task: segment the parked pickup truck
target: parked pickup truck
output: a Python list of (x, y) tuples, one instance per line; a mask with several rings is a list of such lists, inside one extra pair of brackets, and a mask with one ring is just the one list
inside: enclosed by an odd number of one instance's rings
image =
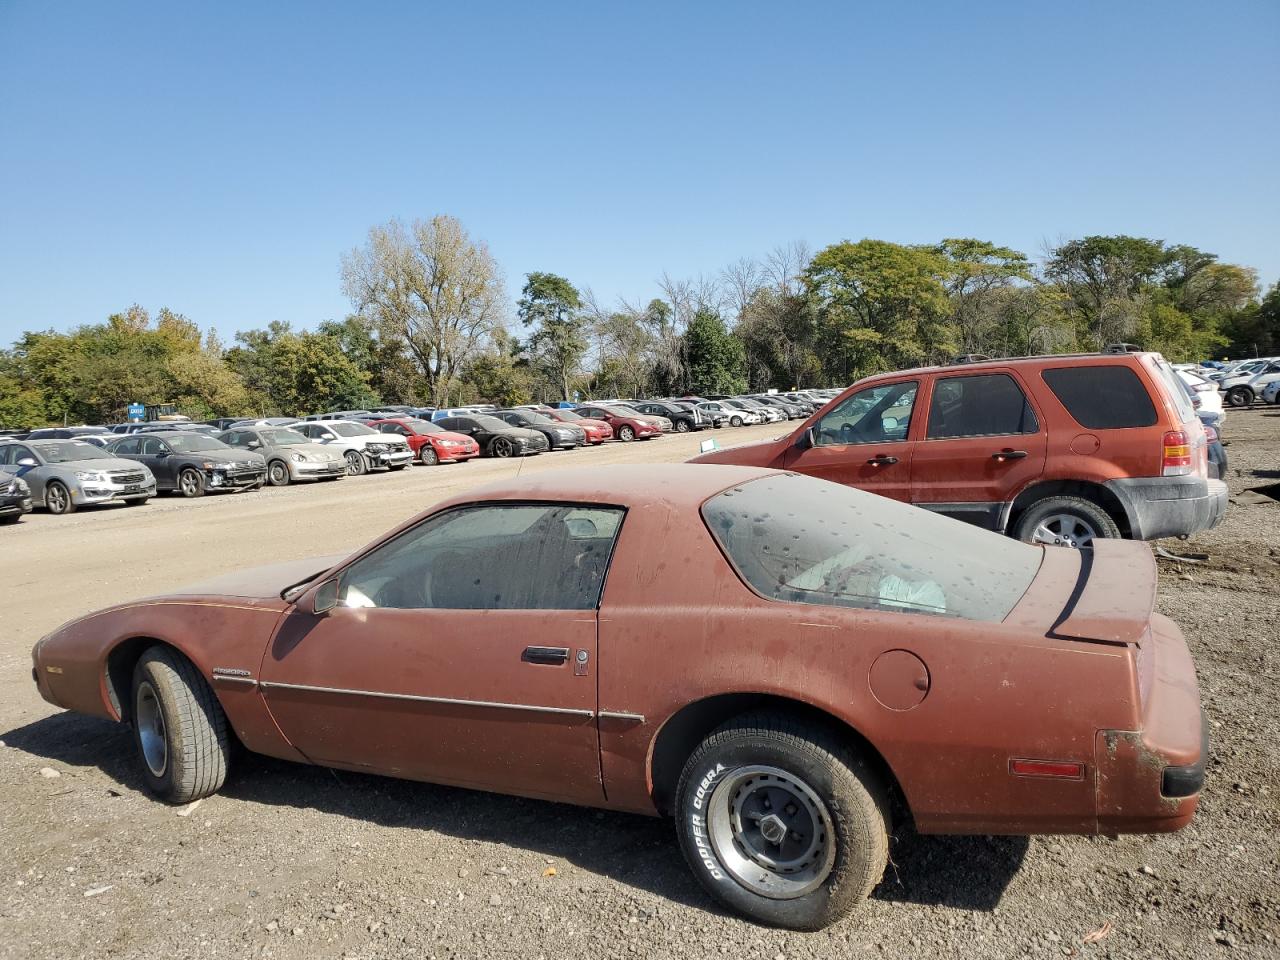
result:
[(783, 438), (708, 452), (692, 462), (778, 467), (865, 489), (1032, 542), (1083, 547), (1096, 537), (1157, 538), (1188, 535), (1215, 526), (1226, 512), (1227, 485), (1208, 475), (1206, 434), (1172, 367), (1159, 353), (1133, 353), (1034, 357), (900, 371), (862, 379)]

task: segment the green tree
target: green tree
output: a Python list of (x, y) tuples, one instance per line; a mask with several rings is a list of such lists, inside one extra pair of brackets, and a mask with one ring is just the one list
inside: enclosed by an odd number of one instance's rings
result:
[(998, 350), (999, 306), (1002, 299), (998, 293), (1019, 282), (1026, 283), (1033, 279), (1032, 265), (1024, 253), (986, 241), (969, 238), (952, 238), (944, 240), (933, 249), (944, 264), (944, 285), (950, 301), (950, 323), (954, 326), (961, 353), (993, 353)]
[(529, 341), (529, 349), (537, 365), (557, 386), (564, 400), (570, 400), (570, 383), (580, 366), (587, 349), (581, 294), (567, 279), (551, 273), (533, 272), (528, 274), (518, 305), (518, 315), (524, 327), (534, 329)]
[(701, 309), (693, 316), (684, 334), (688, 374), (688, 387), (695, 393), (738, 393), (745, 390), (745, 353), (742, 342), (729, 333), (720, 315), (709, 309)]
[(238, 346), (226, 352), (228, 363), (238, 373), (253, 396), (252, 403), (265, 414), (289, 415), (340, 408), (358, 408), (379, 402), (369, 385), (366, 373), (339, 350), (331, 337), (317, 333), (292, 331), (288, 323), (274, 322), (267, 329), (237, 333)]

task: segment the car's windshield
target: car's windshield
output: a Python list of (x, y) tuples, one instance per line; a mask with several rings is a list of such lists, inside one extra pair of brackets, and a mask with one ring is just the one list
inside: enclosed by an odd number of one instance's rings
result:
[(87, 442), (71, 440), (39, 440), (30, 443), (46, 462), (59, 463), (103, 458), (103, 450)]
[(365, 425), (349, 422), (337, 421), (333, 421), (326, 424), (334, 433), (340, 436), (349, 437), (377, 434), (379, 432)]
[(414, 418), (405, 420), (404, 423), (411, 431), (418, 434), (441, 433), (446, 431), (437, 424), (429, 421)]
[(293, 430), (287, 429), (273, 429), (259, 431), (265, 443), (274, 446), (284, 446), (304, 444), (311, 442), (307, 437)]
[(563, 409), (556, 411), (555, 416), (562, 420), (569, 421), (574, 421), (586, 419), (577, 413), (570, 410)]
[(215, 438), (194, 433), (190, 434), (179, 434), (167, 435), (163, 438), (175, 451), (187, 453), (220, 450), (225, 450), (227, 446)]
[(532, 411), (523, 410), (517, 412), (518, 416), (526, 422), (530, 423), (545, 424), (555, 423), (551, 418), (541, 413)]
[(743, 579), (761, 595), (775, 600), (950, 616), (997, 623), (1005, 618), (1025, 592), (1040, 566), (1043, 550), (965, 523), (853, 488), (795, 474), (769, 476), (733, 487), (709, 499), (701, 509), (708, 526)]
[(487, 431), (501, 431), (510, 429), (511, 425), (498, 418), (485, 415), (470, 415), (469, 419), (479, 427)]
[(618, 415), (632, 417), (638, 417), (643, 416), (640, 412), (629, 406), (621, 404), (611, 404), (606, 407)]

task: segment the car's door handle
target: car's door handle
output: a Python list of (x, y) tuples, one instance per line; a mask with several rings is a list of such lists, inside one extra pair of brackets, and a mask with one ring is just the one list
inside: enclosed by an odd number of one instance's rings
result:
[(897, 457), (891, 456), (878, 456), (867, 460), (866, 463), (873, 466), (890, 465), (895, 464), (899, 461)]
[(569, 658), (569, 648), (563, 647), (529, 646), (524, 649), (521, 659), (526, 662), (535, 664), (554, 665), (566, 663)]
[(1007, 449), (992, 454), (992, 458), (999, 461), (1021, 459), (1028, 457), (1028, 452), (1024, 450), (1017, 450)]

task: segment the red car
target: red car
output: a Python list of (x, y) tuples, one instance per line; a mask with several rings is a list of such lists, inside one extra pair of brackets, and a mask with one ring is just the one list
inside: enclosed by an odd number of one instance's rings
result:
[(369, 426), (382, 432), (400, 435), (406, 439), (415, 456), (423, 465), (434, 465), (445, 462), (465, 461), (480, 455), (479, 445), (469, 436), (445, 430), (436, 423), (416, 418), (389, 418), (367, 422)]
[(581, 405), (574, 409), (581, 416), (606, 422), (620, 441), (631, 441), (635, 439), (651, 439), (661, 436), (664, 428), (657, 418), (645, 415), (627, 406), (619, 404), (601, 404), (597, 405)]
[(573, 410), (562, 408), (540, 407), (538, 411), (557, 421), (572, 424), (582, 429), (586, 433), (588, 444), (597, 445), (614, 438), (614, 431), (610, 424), (604, 420), (591, 418), (583, 416)]
[(904, 809), (921, 833), (1107, 834), (1175, 831), (1191, 821), (1203, 782), (1206, 744), (1194, 665), (1179, 627), (1154, 610), (1158, 573), (1144, 543), (1100, 539), (1091, 553), (1030, 545), (841, 485), (768, 469), (676, 464), (526, 473), (439, 504), (353, 554), (238, 572), (169, 595), (120, 604), (65, 624), (35, 645), (33, 678), (47, 702), (130, 724), (144, 784), (167, 801), (185, 803), (219, 790), (237, 746), (298, 762), (671, 817), (692, 870), (712, 896), (758, 921), (802, 929), (817, 929), (847, 914), (878, 882), (886, 865), (893, 809)]

